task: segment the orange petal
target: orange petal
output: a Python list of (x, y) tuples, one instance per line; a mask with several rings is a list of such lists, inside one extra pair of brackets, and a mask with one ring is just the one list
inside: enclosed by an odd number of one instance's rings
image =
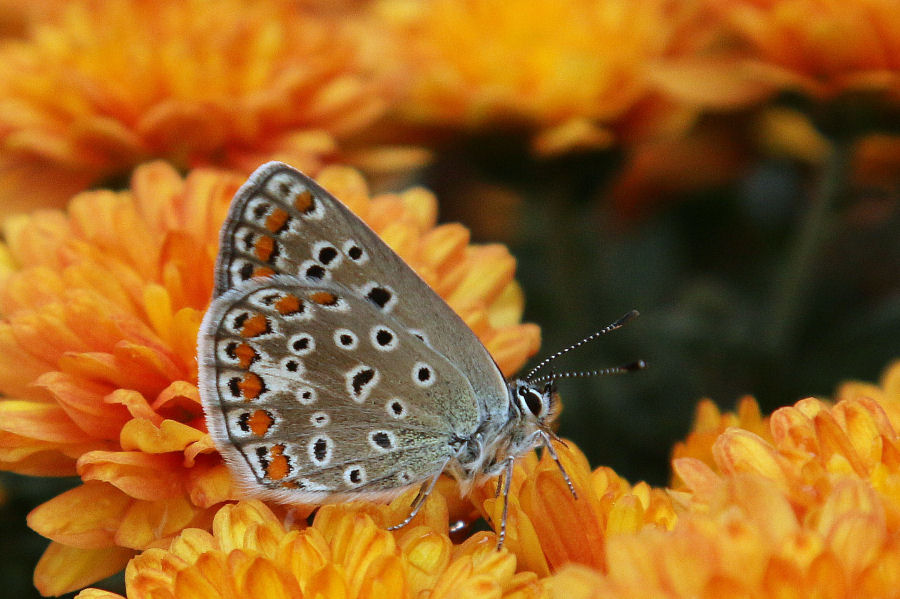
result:
[(358, 592), (358, 599), (379, 599), (383, 597), (403, 597), (407, 595), (407, 585), (403, 560), (398, 555), (382, 555), (374, 560), (367, 568), (366, 575)]
[(744, 512), (757, 529), (766, 533), (768, 542), (773, 546), (779, 546), (785, 541), (785, 537), (796, 533), (801, 528), (796, 515), (790, 503), (777, 486), (772, 484), (771, 480), (765, 477), (748, 474), (734, 476), (731, 481), (734, 497), (733, 502), (742, 507)]
[(188, 473), (188, 494), (192, 504), (205, 509), (234, 498), (233, 480), (225, 464), (220, 463), (211, 467), (204, 465), (193, 464)]
[(702, 461), (694, 458), (680, 458), (672, 460), (673, 470), (684, 482), (698, 500), (705, 503), (709, 503), (715, 494), (722, 487), (722, 482), (712, 469)]
[(282, 599), (288, 597), (296, 597), (300, 595), (300, 589), (296, 580), (282, 573), (268, 560), (261, 558), (255, 558), (247, 568), (235, 572), (236, 584), (239, 596), (263, 599)]
[(131, 550), (115, 547), (99, 549), (81, 549), (52, 542), (36, 565), (34, 576), (34, 584), (43, 596), (59, 595), (80, 589), (90, 584), (114, 574), (122, 569), (133, 555)]
[(162, 418), (149, 405), (146, 398), (140, 393), (131, 389), (117, 389), (104, 397), (104, 403), (122, 405), (133, 418), (143, 418), (155, 423), (161, 422)]
[(815, 415), (814, 421), (820, 442), (820, 452), (821, 458), (826, 464), (830, 470), (844, 470), (847, 464), (857, 476), (868, 477), (869, 469), (860, 458), (856, 452), (846, 434), (840, 427), (830, 412), (822, 411)]
[(424, 526), (420, 526), (409, 530), (402, 535), (399, 545), (404, 554), (407, 565), (407, 579), (412, 596), (416, 596), (433, 587), (434, 583), (450, 562), (452, 545), (448, 537), (437, 533)]
[(485, 345), (505, 376), (509, 376), (516, 372), (524, 365), (526, 361), (538, 351), (541, 341), (540, 328), (536, 325), (528, 323), (501, 329), (490, 336)]
[(180, 455), (164, 454), (147, 454), (139, 452), (126, 452), (92, 451), (81, 456), (78, 461), (78, 471), (83, 480), (98, 480), (110, 483), (134, 498), (149, 501), (165, 499), (180, 496), (183, 491), (181, 481), (181, 459)]
[(24, 437), (39, 439), (45, 442), (74, 444), (79, 443), (86, 443), (94, 439), (73, 423), (64, 410), (57, 405), (51, 403), (4, 399), (0, 404), (0, 426), (3, 430)]
[(346, 599), (354, 596), (349, 591), (345, 576), (342, 571), (334, 564), (330, 563), (312, 575), (304, 592), (304, 596), (319, 597), (333, 599)]
[(98, 482), (87, 482), (47, 501), (30, 512), (27, 518), (29, 527), (44, 536), (60, 543), (86, 549), (96, 549), (108, 547), (114, 543), (114, 535), (120, 521), (133, 500), (110, 485)]
[(737, 428), (730, 428), (717, 439), (713, 446), (713, 451), (717, 464), (723, 472), (731, 474), (740, 472), (757, 473), (774, 481), (784, 489), (788, 487), (786, 476), (779, 463), (776, 452), (773, 447), (757, 435)]
[(446, 300), (454, 308), (468, 305), (473, 302), (480, 301), (489, 303), (495, 300), (513, 277), (515, 269), (515, 260), (505, 246), (494, 244), (471, 249), (470, 259), (471, 263), (467, 265), (467, 271), (463, 279)]
[(51, 393), (75, 424), (96, 438), (113, 440), (118, 438), (120, 428), (128, 419), (127, 413), (119, 406), (111, 406), (103, 402), (103, 397), (113, 390), (109, 385), (95, 383), (59, 372), (50, 372), (39, 377), (35, 384)]
[(112, 592), (99, 589), (89, 588), (83, 590), (76, 595), (74, 599), (126, 599), (122, 596)]
[(818, 454), (818, 439), (813, 421), (797, 408), (789, 406), (777, 409), (770, 417), (770, 423), (773, 439), (778, 447), (786, 451), (796, 452), (800, 454)]
[(604, 561), (604, 542), (599, 523), (585, 494), (586, 490), (581, 490), (580, 500), (575, 500), (558, 470), (545, 470), (536, 472), (534, 478), (525, 482), (520, 499), (540, 539), (548, 562), (553, 568), (570, 561), (601, 567)]
[(125, 423), (120, 434), (120, 442), (122, 449), (126, 451), (137, 450), (143, 452), (155, 454), (183, 451), (189, 445), (204, 438), (206, 433), (173, 420), (164, 420), (157, 426), (151, 421), (141, 418), (135, 418)]
[(580, 564), (571, 563), (563, 566), (553, 575), (542, 581), (550, 599), (600, 599), (605, 581), (602, 573), (596, 570)]
[(169, 538), (183, 529), (195, 524), (195, 519), (202, 513), (200, 509), (192, 505), (183, 495), (169, 499), (157, 501), (133, 501), (129, 508), (121, 517), (114, 539), (118, 545), (136, 549), (145, 549), (149, 547), (164, 545)]
[(209, 553), (200, 556), (195, 563), (174, 573), (174, 582), (167, 584), (166, 579), (155, 585), (155, 579), (150, 577), (151, 572), (141, 572), (141, 576), (131, 584), (129, 590), (133, 587), (139, 596), (155, 597), (159, 595), (165, 597), (168, 590), (172, 595), (172, 599), (203, 599), (212, 597), (235, 598), (241, 596), (235, 588), (234, 572), (226, 565), (223, 556), (219, 553)]

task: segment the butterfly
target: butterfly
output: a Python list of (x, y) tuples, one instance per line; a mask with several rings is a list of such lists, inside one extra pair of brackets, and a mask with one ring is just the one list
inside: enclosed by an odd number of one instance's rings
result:
[[(313, 180), (286, 164), (270, 162), (257, 169), (236, 193), (223, 226), (215, 270), (213, 298), (198, 334), (199, 388), (210, 435), (237, 481), (252, 495), (277, 502), (315, 504), (364, 499), (387, 500), (416, 485), (420, 488), (407, 517), (392, 530), (411, 522), (445, 471), (457, 480), (463, 495), (484, 478), (502, 475), (504, 504), (498, 547), (503, 543), (514, 459), (542, 444), (559, 466), (574, 496), (574, 489), (554, 450), (551, 424), (557, 413), (553, 374), (507, 381), (483, 344), (452, 308), (360, 219)], [(638, 314), (634, 312), (544, 362), (617, 327)], [(620, 372), (643, 367), (643, 363), (595, 373)]]

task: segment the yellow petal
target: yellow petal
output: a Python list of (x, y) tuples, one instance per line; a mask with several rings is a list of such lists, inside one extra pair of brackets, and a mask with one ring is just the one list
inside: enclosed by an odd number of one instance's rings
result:
[(117, 547), (108, 547), (100, 549), (81, 549), (52, 542), (40, 559), (35, 569), (34, 584), (43, 596), (59, 595), (80, 589), (90, 584), (114, 574), (122, 569), (134, 553), (130, 550)]

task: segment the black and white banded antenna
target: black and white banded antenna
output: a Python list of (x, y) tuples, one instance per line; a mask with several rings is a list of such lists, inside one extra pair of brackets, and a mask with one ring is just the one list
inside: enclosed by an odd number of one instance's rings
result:
[(631, 310), (614, 322), (571, 345), (547, 357), (529, 371), (523, 380), (536, 384), (547, 381), (554, 381), (564, 378), (577, 378), (609, 375), (629, 372), (646, 368), (645, 360), (640, 360), (621, 366), (588, 371), (566, 372), (554, 372), (550, 374), (534, 378), (537, 373), (553, 361), (569, 352), (586, 344), (610, 332), (620, 328), (640, 315), (637, 310)]

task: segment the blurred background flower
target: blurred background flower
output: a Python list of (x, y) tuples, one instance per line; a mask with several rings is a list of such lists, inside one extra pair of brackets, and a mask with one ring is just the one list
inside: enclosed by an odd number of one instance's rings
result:
[[(0, 3), (0, 579), (15, 597), (34, 593), (30, 576), (47, 540), (24, 528), (25, 514), (35, 529), (55, 540), (37, 568), (44, 591), (74, 588), (120, 567), (138, 551), (129, 579), (193, 588), (199, 566), (216, 568), (225, 536), (204, 537), (204, 558), (187, 559), (168, 543), (211, 529), (229, 490), (215, 454), (202, 433), (194, 383), (193, 334), (207, 299), (217, 228), (241, 177), (265, 159), (279, 157), (319, 177), (359, 210), (468, 318), (509, 374), (537, 349), (539, 324), (547, 353), (574, 342), (634, 307), (643, 317), (616, 334), (566, 356), (557, 370), (582, 371), (644, 358), (651, 368), (626, 378), (572, 379), (563, 384), (560, 434), (572, 441), (560, 453), (582, 500), (573, 500), (553, 463), (531, 455), (515, 467), (506, 558), (539, 579), (541, 591), (556, 596), (642, 596), (657, 588), (673, 596), (896, 588), (897, 367), (876, 384), (882, 367), (897, 358), (900, 337), (900, 28), (894, 0), (627, 0), (502, 2), (488, 0), (236, 0)], [(485, 522), (452, 534), (447, 519), (497, 521), (500, 507), (489, 484), (464, 502), (447, 481), (414, 525), (422, 536), (393, 533), (393, 548), (383, 555), (385, 588), (432, 589), (440, 576), (529, 597), (534, 579), (483, 578), (454, 561), (458, 545)], [(395, 521), (410, 498), (389, 505), (325, 511), (315, 528), (364, 514), (377, 525)], [(280, 521), (258, 527), (268, 539), (307, 533), (305, 516), (266, 506)], [(247, 563), (299, 585), (264, 548), (242, 546)], [(350, 164), (363, 171), (376, 192), (420, 185), (434, 192), (369, 193), (358, 172), (326, 165)], [(180, 576), (156, 578), (158, 564), (177, 565)], [(700, 562), (672, 561), (689, 546)], [(122, 577), (103, 586), (124, 593)], [(403, 560), (405, 581), (390, 573)]]
[(0, 51), (0, 205), (4, 214), (34, 205), (33, 197), (59, 205), (72, 193), (106, 179), (126, 180), (131, 167), (152, 157), (166, 158), (181, 168), (213, 163), (250, 172), (263, 161), (277, 157), (312, 173), (331, 161), (363, 163), (374, 170), (390, 170), (421, 162), (422, 152), (411, 149), (388, 148), (362, 141), (362, 133), (376, 121), (397, 93), (397, 83), (383, 64), (382, 35), (351, 13), (322, 16), (290, 0), (207, 2), (203, 0), (154, 2), (131, 0), (112, 3), (89, 0), (69, 3), (54, 20), (31, 24), (21, 40), (9, 40)]
[(672, 103), (654, 92), (648, 74), (655, 62), (694, 43), (699, 3), (653, 0), (648, 2), (567, 0), (563, 2), (482, 0), (417, 2), (405, 0), (383, 0), (377, 10), (393, 28), (401, 61), (406, 65), (411, 83), (396, 108), (398, 116), (413, 123), (448, 130), (526, 130), (532, 138), (532, 148), (540, 154), (551, 155), (576, 150), (604, 148), (620, 141), (683, 130), (691, 121), (695, 113), (684, 105)]

